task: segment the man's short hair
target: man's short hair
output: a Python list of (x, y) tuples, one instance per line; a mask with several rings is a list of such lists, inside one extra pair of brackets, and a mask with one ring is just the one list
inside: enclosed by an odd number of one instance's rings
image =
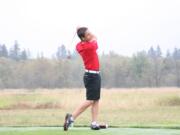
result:
[(82, 41), (85, 36), (85, 34), (88, 29), (87, 27), (80, 27), (79, 29), (78, 27), (77, 34), (78, 36)]

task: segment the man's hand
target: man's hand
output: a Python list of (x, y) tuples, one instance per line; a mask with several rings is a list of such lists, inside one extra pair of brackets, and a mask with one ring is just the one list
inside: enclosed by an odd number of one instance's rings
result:
[(93, 41), (97, 41), (97, 37), (91, 33), (92, 38), (91, 41), (92, 42)]

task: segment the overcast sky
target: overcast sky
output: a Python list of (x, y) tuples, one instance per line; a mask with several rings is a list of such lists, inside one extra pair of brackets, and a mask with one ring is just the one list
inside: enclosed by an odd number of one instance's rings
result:
[(173, 50), (174, 46), (180, 48), (180, 0), (0, 0), (0, 44), (5, 44), (9, 47), (13, 45), (14, 41), (17, 40), (22, 48), (30, 49), (34, 56), (39, 52), (43, 51), (45, 56), (50, 57), (55, 53), (58, 46), (65, 44), (69, 50), (73, 50), (79, 39), (76, 37), (72, 45), (71, 41), (77, 26), (87, 26), (98, 37), (99, 47), (99, 52), (108, 52), (112, 50), (120, 54), (130, 56), (134, 53), (141, 50), (148, 50), (150, 46), (154, 46), (160, 45), (164, 53), (168, 49)]

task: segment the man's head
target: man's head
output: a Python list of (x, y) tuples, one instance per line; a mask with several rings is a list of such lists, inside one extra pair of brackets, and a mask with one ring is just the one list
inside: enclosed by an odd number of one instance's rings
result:
[(78, 37), (82, 40), (80, 41), (91, 41), (93, 39), (93, 35), (92, 34), (88, 29), (87, 27), (79, 27), (81, 28), (77, 28), (77, 33)]

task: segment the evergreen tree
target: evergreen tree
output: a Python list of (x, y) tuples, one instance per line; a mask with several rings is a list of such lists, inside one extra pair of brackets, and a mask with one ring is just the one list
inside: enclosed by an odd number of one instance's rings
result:
[(56, 57), (59, 59), (63, 59), (67, 58), (67, 51), (65, 45), (62, 44), (60, 47), (59, 46), (56, 53)]
[(173, 54), (173, 58), (176, 60), (180, 59), (180, 49), (175, 48)]
[(171, 56), (171, 54), (169, 50), (167, 50), (166, 54), (166, 58), (170, 58)]
[(173, 57), (175, 65), (175, 70), (176, 80), (176, 84), (179, 88), (180, 86), (180, 49), (176, 48), (175, 48), (173, 53)]
[(8, 55), (8, 51), (5, 45), (5, 44), (1, 45), (0, 46), (0, 57), (6, 57), (7, 59)]
[(162, 56), (162, 52), (160, 46), (158, 44), (156, 51), (156, 57), (161, 57)]
[(71, 59), (72, 57), (71, 51), (69, 49), (67, 52), (67, 59)]
[(155, 58), (156, 56), (156, 52), (153, 47), (152, 45), (148, 51), (148, 56), (152, 58)]
[(10, 57), (12, 59), (17, 61), (21, 59), (20, 58), (21, 53), (19, 45), (17, 41), (16, 40), (13, 46), (10, 50), (9, 58)]
[(21, 52), (21, 54), (20, 59), (23, 60), (27, 60), (28, 59), (28, 55), (25, 49)]

